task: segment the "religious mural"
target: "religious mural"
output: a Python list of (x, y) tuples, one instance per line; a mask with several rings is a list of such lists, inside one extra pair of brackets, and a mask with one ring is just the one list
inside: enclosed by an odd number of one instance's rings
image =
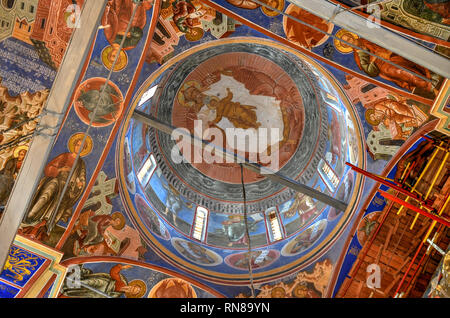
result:
[[(430, 105), (438, 93), (443, 79), (424, 68), (284, 1), (262, 1), (266, 6), (251, 1), (155, 0), (137, 4), (130, 0), (108, 1), (95, 41), (33, 198), (17, 236), (61, 252), (62, 263), (69, 272), (42, 287), (39, 295), (55, 297), (157, 298), (248, 297), (248, 267), (254, 271), (258, 297), (316, 298), (329, 297), (342, 280), (334, 272), (339, 254), (331, 248), (355, 217), (363, 191), (361, 179), (344, 164), (349, 162), (364, 168), (367, 164), (378, 173), (404, 142), (429, 120)], [(28, 149), (28, 139), (20, 140), (34, 132), (56, 73), (77, 20), (76, 4), (81, 7), (84, 1), (64, 1), (24, 0), (25, 9), (32, 10), (24, 20), (17, 19), (21, 8), (17, 1), (9, 1), (11, 17), (0, 15), (0, 75), (3, 79), (0, 89), (0, 212), (5, 205)], [(291, 191), (254, 172), (245, 170), (242, 176), (236, 163), (173, 165), (170, 153), (175, 141), (131, 117), (135, 109), (157, 116), (162, 121), (195, 134), (194, 120), (202, 120), (202, 129), (215, 128), (223, 132), (228, 128), (239, 128), (249, 132), (264, 128), (279, 128), (279, 135), (264, 151), (279, 153), (280, 171), (347, 204), (347, 210), (340, 211), (306, 195)], [(20, 283), (38, 271), (46, 257), (12, 249), (14, 255), (0, 280), (0, 297), (24, 296)], [(403, 8), (407, 14), (445, 26), (448, 21), (441, 1), (405, 1)], [(367, 241), (377, 224), (376, 217), (382, 208), (374, 202), (360, 222), (351, 248), (357, 249)], [(292, 43), (297, 49), (271, 40), (228, 12), (235, 12)], [(199, 136), (232, 151), (227, 137), (220, 141), (206, 134)], [(243, 216), (241, 176), (247, 193), (247, 216)], [(285, 13), (322, 31), (307, 27), (281, 13)], [(31, 83), (31, 69), (35, 69), (36, 82)], [(417, 11), (422, 3), (428, 10)], [(264, 166), (263, 157), (255, 160)], [(252, 158), (248, 150), (243, 157)]]
[[(355, 62), (360, 70), (361, 70), (370, 77), (380, 77), (393, 83), (412, 93), (429, 98), (433, 98), (437, 95), (442, 79), (439, 75), (431, 73), (429, 70), (398, 55), (369, 41), (359, 37), (355, 34), (341, 29), (335, 41), (335, 45), (338, 51), (348, 52), (349, 48), (353, 53)], [(348, 45), (349, 44), (353, 45), (353, 47)]]
[(172, 273), (150, 266), (121, 263), (109, 262), (103, 265), (95, 262), (88, 262), (79, 264), (75, 263), (69, 265), (70, 272), (66, 276), (63, 286), (60, 291), (59, 298), (164, 298), (207, 298), (216, 297), (220, 294), (210, 292), (206, 287), (192, 283), (180, 277), (174, 277)]
[[(67, 146), (69, 151), (59, 155), (51, 161), (45, 168), (44, 177), (39, 184), (27, 214), (24, 219), (23, 226), (21, 233), (32, 238), (36, 238), (42, 240), (49, 236), (59, 221), (67, 222), (72, 215), (73, 211), (73, 206), (80, 197), (84, 191), (86, 186), (86, 165), (82, 157), (87, 156), (92, 150), (93, 146), (93, 142), (90, 137), (86, 139), (87, 141), (82, 149), (81, 148), (83, 141), (83, 133), (77, 133), (70, 138)], [(76, 158), (79, 153), (80, 159)]]
[[(334, 24), (326, 21), (316, 16), (311, 13), (292, 4), (290, 4), (285, 11), (286, 14), (308, 24), (302, 24), (295, 20), (286, 16), (283, 19), (283, 28), (287, 38), (291, 41), (299, 45), (308, 49), (319, 46), (326, 42), (329, 37), (326, 33), (331, 33), (334, 28)], [(314, 29), (308, 26), (308, 25), (313, 26)], [(318, 31), (317, 29), (324, 31), (322, 32)]]
[[(108, 273), (95, 273), (82, 265), (76, 269), (72, 269), (76, 274), (72, 275), (69, 273), (61, 290), (61, 297), (78, 298), (100, 298), (104, 297), (111, 298), (117, 298), (121, 297), (132, 298), (141, 298), (147, 293), (147, 287), (144, 281), (140, 280), (136, 280), (128, 281), (123, 273), (128, 269), (132, 268), (132, 265), (117, 264), (112, 267)], [(77, 278), (77, 284), (73, 277)]]
[[(447, 41), (450, 35), (449, 20), (449, 0), (391, 0), (362, 9), (364, 13), (376, 14), (377, 18), (382, 20), (386, 25), (405, 33), (430, 42), (439, 43)], [(334, 1), (337, 2), (344, 2), (345, 5), (355, 6), (366, 3), (358, 1)]]
[(363, 80), (350, 76), (346, 76), (346, 81), (344, 88), (354, 103), (364, 106), (364, 119), (367, 124), (368, 133), (366, 138), (368, 154), (375, 160), (383, 159), (388, 160), (394, 154), (395, 154), (403, 142), (430, 119), (430, 107), (422, 103), (398, 94), (373, 85)]
[(49, 92), (45, 90), (34, 93), (25, 92), (16, 96), (11, 96), (7, 87), (0, 85), (0, 108), (1, 112), (0, 117), (0, 189), (0, 216), (5, 206), (26, 155), (31, 137), (36, 128), (46, 100)]
[[(312, 271), (300, 271), (293, 278), (286, 279), (279, 283), (263, 285), (258, 288), (260, 290), (256, 296), (256, 298), (319, 298), (324, 297), (328, 283), (332, 273), (333, 265), (328, 258), (324, 260), (316, 263)], [(249, 298), (248, 294), (241, 293), (235, 297), (239, 298)]]
[[(251, 10), (260, 7), (259, 3), (248, 1), (239, 2), (210, 1), (206, 3), (213, 3), (215, 8), (221, 8), (221, 11), (239, 15), (251, 23), (242, 22), (259, 29), (273, 38), (282, 41), (287, 40), (300, 49), (310, 50), (312, 56), (316, 57), (335, 67), (353, 74), (357, 73), (370, 80), (373, 84), (382, 86), (388, 89), (393, 89), (399, 92), (407, 92), (431, 105), (429, 101), (435, 99), (444, 79), (440, 76), (386, 49), (359, 37), (324, 20), (293, 5), (289, 5), (282, 9), (283, 15), (269, 17), (262, 15), (257, 15)], [(277, 23), (283, 25), (283, 29), (270, 27), (269, 26)], [(273, 7), (268, 2), (263, 7), (269, 10)], [(347, 58), (349, 53), (353, 53), (353, 59)], [(394, 1), (387, 1), (388, 5)]]

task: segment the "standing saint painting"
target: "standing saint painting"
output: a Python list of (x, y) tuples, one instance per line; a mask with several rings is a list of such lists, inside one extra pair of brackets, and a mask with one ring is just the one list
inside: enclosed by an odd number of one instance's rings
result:
[[(85, 163), (82, 158), (91, 152), (93, 143), (91, 137), (88, 136), (82, 150), (80, 151), (84, 134), (82, 133), (77, 133), (70, 138), (68, 144), (69, 152), (60, 154), (46, 165), (44, 172), (44, 176), (40, 182), (33, 198), (27, 214), (23, 221), (21, 232), (27, 236), (38, 239), (44, 239), (54, 228), (59, 221), (67, 222), (71, 216), (73, 212), (72, 208), (81, 196), (85, 189), (86, 185), (86, 168)], [(66, 183), (69, 183), (65, 193), (63, 190)], [(70, 171), (74, 165), (74, 172), (70, 177)], [(80, 152), (80, 159), (76, 160), (78, 152)], [(58, 207), (61, 196), (63, 197)]]
[(13, 157), (7, 160), (4, 167), (0, 172), (0, 211), (2, 211), (7, 202), (15, 181), (19, 172), (28, 149), (28, 146), (20, 146), (15, 149), (13, 153)]

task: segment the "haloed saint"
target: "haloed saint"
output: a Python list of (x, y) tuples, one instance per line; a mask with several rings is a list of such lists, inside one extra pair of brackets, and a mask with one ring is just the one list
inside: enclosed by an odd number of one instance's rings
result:
[[(20, 232), (24, 235), (40, 240), (48, 238), (51, 232), (60, 221), (67, 222), (72, 215), (73, 211), (73, 207), (84, 191), (86, 186), (86, 165), (82, 158), (91, 152), (93, 145), (91, 137), (87, 137), (82, 150), (81, 148), (84, 137), (84, 133), (77, 133), (70, 138), (68, 144), (69, 152), (63, 153), (59, 155), (48, 163), (44, 171), (44, 175), (39, 184), (22, 224)], [(76, 159), (79, 152), (81, 157)], [(73, 168), (73, 175), (69, 174)], [(64, 190), (66, 183), (68, 187)]]

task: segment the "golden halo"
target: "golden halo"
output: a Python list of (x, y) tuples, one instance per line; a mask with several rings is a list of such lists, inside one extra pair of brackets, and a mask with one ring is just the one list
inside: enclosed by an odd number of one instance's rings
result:
[(130, 286), (135, 286), (140, 287), (140, 291), (137, 294), (125, 293), (125, 296), (128, 298), (142, 298), (145, 294), (147, 290), (147, 287), (144, 281), (140, 280), (133, 280), (127, 285)]
[(190, 87), (193, 86), (200, 90), (201, 90), (201, 84), (198, 82), (194, 80), (186, 82), (182, 85), (177, 96), (178, 101), (180, 104), (181, 105), (187, 107), (192, 107), (194, 103), (195, 102), (186, 102), (185, 99), (184, 95), (184, 91)]
[[(128, 62), (128, 57), (125, 51), (121, 49), (117, 63), (115, 64), (114, 71), (117, 72), (122, 70), (127, 66)], [(109, 60), (109, 56), (112, 50), (112, 46), (106, 46), (101, 53), (101, 58), (104, 65), (108, 70), (110, 70), (114, 61)]]
[(204, 33), (204, 31), (203, 29), (199, 27), (194, 27), (196, 28), (190, 28), (188, 32), (185, 34), (185, 38), (189, 41), (194, 42), (199, 40), (203, 37)]
[(337, 39), (341, 39), (344, 35), (348, 35), (352, 37), (352, 38), (356, 40), (360, 38), (359, 37), (358, 35), (354, 33), (344, 29), (340, 29), (336, 34), (336, 38), (334, 39), (334, 43), (336, 50), (344, 54), (352, 53), (353, 49), (353, 48), (344, 43)]
[(284, 288), (282, 287), (276, 287), (272, 289), (271, 293), (271, 297), (274, 298), (285, 298), (286, 294), (286, 292)]
[(306, 284), (299, 283), (294, 289), (292, 293), (295, 297), (300, 298), (304, 298), (303, 292), (307, 291), (308, 289), (306, 285)]
[(29, 147), (30, 146), (22, 145), (24, 146), (20, 146), (14, 149), (14, 153), (13, 154), (14, 158), (18, 158), (19, 152), (23, 150), (28, 151)]
[(125, 218), (123, 214), (119, 212), (114, 212), (111, 216), (113, 220), (120, 219), (120, 223), (117, 225), (113, 226), (114, 229), (119, 230), (123, 229), (125, 225)]
[(367, 109), (366, 113), (365, 111), (365, 116), (366, 122), (370, 125), (374, 127), (379, 125), (382, 122), (379, 120), (374, 120), (369, 117), (373, 114), (375, 114), (375, 110), (373, 109)]
[[(71, 153), (75, 152), (75, 144), (78, 142), (83, 140), (85, 134), (80, 132), (73, 135), (69, 138), (68, 144), (68, 148)], [(93, 141), (92, 139), (88, 134), (83, 149), (81, 152), (80, 156), (83, 157), (87, 156), (91, 151), (93, 147)]]
[[(273, 17), (278, 16), (280, 13), (276, 11), (268, 9), (268, 7), (262, 6), (261, 7), (262, 11), (266, 16)], [(269, 1), (267, 0), (265, 1), (264, 1), (267, 5), (271, 6), (274, 8), (280, 11), (284, 10), (285, 2), (284, 0), (275, 0), (276, 2), (276, 6), (274, 7), (270, 4), (268, 3)]]

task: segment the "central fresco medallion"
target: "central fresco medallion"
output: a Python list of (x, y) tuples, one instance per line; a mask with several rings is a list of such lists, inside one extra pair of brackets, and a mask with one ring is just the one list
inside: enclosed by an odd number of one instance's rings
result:
[[(260, 138), (264, 133), (268, 141), (265, 149), (257, 149), (268, 154), (277, 150), (279, 173), (306, 182), (312, 177), (321, 157), (325, 157), (327, 133), (326, 105), (317, 96), (318, 87), (313, 81), (314, 75), (304, 63), (294, 56), (280, 54), (279, 50), (268, 46), (243, 43), (234, 44), (216, 46), (193, 54), (187, 59), (181, 62), (163, 79), (162, 88), (157, 94), (158, 101), (150, 112), (160, 120), (175, 127), (188, 129), (191, 134), (195, 134), (195, 122), (200, 122), (202, 132), (214, 127), (222, 132), (223, 140), (219, 142), (212, 138), (212, 142), (230, 152), (245, 153), (246, 159), (266, 166), (259, 155), (251, 157), (251, 142), (245, 148), (236, 144), (234, 148), (229, 147), (232, 141), (227, 138), (227, 128), (241, 129), (244, 135), (253, 133)], [(203, 160), (195, 162), (193, 153), (196, 149), (190, 150), (191, 155), (182, 163), (174, 162), (172, 152), (178, 143), (167, 134), (150, 129), (147, 138), (158, 165), (167, 180), (178, 192), (189, 200), (211, 210), (242, 214), (243, 204), (240, 168), (238, 164), (225, 162), (211, 164)], [(283, 202), (294, 195), (293, 191), (263, 176), (246, 170), (243, 177), (246, 184), (247, 207), (248, 213), (258, 213)]]
[[(291, 49), (271, 41), (247, 37), (227, 39), (202, 44), (178, 55), (157, 69), (142, 85), (126, 116), (117, 148), (117, 163), (120, 179), (120, 191), (128, 215), (150, 247), (161, 257), (182, 270), (211, 281), (236, 284), (247, 284), (249, 277), (245, 273), (251, 265), (255, 281), (260, 282), (271, 280), (309, 265), (329, 249), (346, 227), (358, 203), (361, 190), (361, 178), (344, 165), (347, 161), (364, 168), (365, 162), (361, 129), (355, 110), (335, 79), (319, 64)], [(273, 168), (261, 154), (278, 155), (278, 173), (308, 186), (348, 204), (346, 211), (339, 211), (303, 194), (286, 187), (266, 176), (243, 169), (246, 196), (247, 220), (245, 220), (240, 164), (230, 162), (208, 162), (203, 156), (199, 162), (195, 160), (196, 151), (202, 154), (202, 146), (181, 146), (179, 137), (169, 135), (132, 118), (135, 109), (157, 118), (161, 122), (189, 133), (215, 146), (265, 167)], [(255, 149), (249, 144), (233, 144), (233, 135), (226, 134), (229, 129), (239, 129), (242, 136), (257, 136), (256, 140), (261, 140), (264, 133), (268, 142)], [(209, 131), (221, 132), (222, 140)], [(248, 243), (253, 247), (248, 253)]]
[[(304, 122), (304, 112), (301, 96), (297, 87), (292, 79), (284, 70), (269, 59), (255, 54), (240, 52), (231, 52), (212, 57), (204, 62), (189, 74), (181, 86), (173, 105), (172, 122), (173, 126), (187, 128), (193, 135), (196, 121), (200, 121), (202, 132), (209, 128), (218, 128), (224, 138), (222, 143), (214, 143), (219, 147), (225, 148), (230, 152), (236, 150), (244, 152), (248, 150), (238, 144), (234, 148), (230, 147), (231, 142), (227, 140), (227, 129), (242, 129), (244, 133), (258, 135), (258, 130), (268, 134), (272, 131), (276, 131), (277, 135), (270, 138), (263, 149), (258, 149), (259, 153), (274, 148), (279, 149), (279, 166), (283, 167), (295, 153), (303, 132)], [(213, 165), (203, 162), (193, 162), (193, 166), (203, 174), (213, 179), (228, 183), (241, 184), (240, 167), (234, 163), (217, 163)], [(260, 181), (262, 176), (251, 171), (246, 171), (244, 178), (245, 184)], [(256, 161), (260, 164), (264, 165), (261, 159)], [(250, 159), (250, 154), (245, 158)]]

